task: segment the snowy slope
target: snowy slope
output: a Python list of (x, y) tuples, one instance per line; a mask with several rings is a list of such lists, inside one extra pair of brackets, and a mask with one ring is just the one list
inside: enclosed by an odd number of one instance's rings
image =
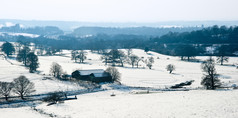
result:
[(48, 118), (48, 116), (44, 115), (42, 115), (32, 110), (30, 109), (32, 108), (26, 107), (22, 107), (20, 108), (8, 108), (0, 109), (1, 118), (17, 118), (15, 117), (20, 118)]
[[(66, 101), (62, 104), (59, 104), (50, 106), (46, 106), (46, 104), (42, 104), (36, 108), (42, 109), (46, 112), (56, 114), (63, 117), (82, 118), (159, 118), (157, 117), (166, 118), (203, 118), (207, 117), (209, 118), (213, 117), (218, 118), (225, 118), (223, 117), (232, 118), (236, 118), (238, 115), (238, 91), (208, 91), (200, 90), (198, 91), (187, 91), (167, 92), (163, 92), (147, 94), (132, 94), (124, 92), (117, 91), (112, 91), (93, 93), (78, 96), (78, 100)], [(113, 92), (117, 95), (115, 97), (111, 97), (110, 94)]]
[[(156, 59), (151, 70), (146, 67), (144, 63), (141, 62), (139, 68), (133, 68), (129, 65), (125, 63), (125, 67), (117, 67), (122, 75), (121, 82), (126, 85), (130, 86), (145, 87), (151, 87), (162, 88), (166, 87), (182, 82), (190, 80), (195, 80), (191, 87), (195, 88), (201, 86), (200, 84), (203, 73), (200, 66), (202, 64), (198, 62), (191, 62), (181, 61), (178, 57), (174, 57), (160, 54), (153, 52), (146, 53), (142, 50), (134, 49), (133, 54), (146, 58), (152, 56)], [(49, 73), (52, 62), (57, 62), (62, 66), (64, 73), (71, 74), (74, 70), (79, 69), (105, 69), (107, 68), (100, 59), (101, 55), (87, 51), (87, 59), (84, 64), (75, 63), (74, 60), (71, 60), (70, 51), (64, 50), (62, 53), (66, 55), (62, 56), (39, 56), (40, 67), (38, 70), (42, 73), (38, 74), (30, 74), (26, 68), (22, 66), (22, 64), (14, 60), (10, 60), (15, 64), (13, 65), (2, 59), (0, 61), (2, 65), (1, 66), (0, 81), (11, 81), (15, 78), (21, 75), (24, 75), (36, 82), (36, 86), (39, 86), (39, 88), (45, 88), (42, 86), (48, 86), (49, 85), (56, 89), (57, 87), (61, 88), (61, 86), (66, 86), (63, 88), (68, 88), (73, 89), (74, 86), (68, 85), (64, 83), (47, 80), (42, 80), (43, 76), (42, 74), (49, 75)], [(230, 66), (238, 63), (238, 57), (230, 57), (229, 65), (221, 66), (218, 64), (216, 65), (217, 73), (221, 75), (220, 79), (225, 82), (232, 84), (238, 84), (238, 76), (236, 66)], [(165, 69), (168, 64), (173, 64), (176, 66), (176, 70), (171, 74)], [(209, 57), (196, 57), (197, 59), (204, 60)], [(45, 91), (41, 89), (40, 91)]]
[[(165, 88), (163, 87), (174, 85), (174, 84), (190, 80), (196, 80), (192, 85), (194, 88), (202, 86), (200, 84), (203, 73), (200, 66), (202, 64), (198, 62), (191, 62), (181, 61), (178, 57), (174, 57), (160, 54), (153, 52), (146, 53), (142, 50), (138, 49), (133, 49), (133, 54), (137, 55), (137, 56), (146, 58), (151, 56), (154, 57), (155, 61), (151, 70), (147, 68), (143, 62), (140, 62), (140, 68), (132, 68), (131, 65), (125, 64), (125, 67), (117, 67), (122, 75), (121, 82), (126, 85), (131, 86), (152, 87)], [(60, 56), (49, 56), (51, 57), (45, 56), (39, 57), (41, 65), (39, 70), (46, 74), (50, 73), (49, 72), (50, 66), (52, 62), (57, 62), (62, 66), (63, 70), (70, 74), (77, 69), (105, 69), (107, 68), (100, 59), (101, 55), (87, 51), (87, 56), (88, 60), (85, 61), (85, 64), (74, 63), (74, 61), (70, 59), (70, 51), (63, 51), (64, 57)], [(233, 83), (238, 83), (238, 76), (236, 67), (230, 66), (238, 63), (238, 57), (231, 57), (229, 62), (229, 66), (220, 66), (218, 63), (216, 66), (218, 74), (221, 74), (222, 81)], [(176, 66), (176, 70), (171, 74), (165, 69), (168, 64), (173, 64)], [(196, 58), (201, 60), (201, 61), (206, 59), (209, 57), (201, 56)], [(125, 50), (122, 51), (126, 52)]]
[(0, 70), (0, 81), (5, 81), (10, 82), (14, 79), (22, 75), (26, 76), (29, 80), (33, 82), (35, 85), (36, 92), (34, 94), (40, 93), (44, 93), (56, 91), (67, 90), (77, 90), (83, 88), (76, 85), (75, 85), (71, 83), (64, 83), (60, 81), (56, 80), (48, 80), (43, 79), (44, 77), (44, 75), (32, 73), (29, 73), (28, 69), (23, 66), (22, 65), (22, 64), (13, 60), (9, 60), (13, 63), (13, 65), (6, 61), (5, 59), (1, 58), (0, 59), (0, 64), (1, 62)]
[[(162, 92), (154, 92), (150, 94), (135, 94), (128, 90), (111, 90), (81, 95), (76, 96), (79, 100), (65, 101), (65, 103), (49, 106), (45, 103), (35, 107), (39, 109), (43, 110), (47, 113), (63, 117), (81, 118), (107, 118), (112, 117), (119, 118), (123, 117), (128, 118), (141, 118), (150, 117), (154, 118), (161, 117), (174, 117), (178, 118), (191, 117), (199, 118), (204, 117), (212, 117), (221, 118), (225, 117), (234, 118), (238, 115), (238, 90), (220, 90), (212, 91), (200, 90), (184, 91)], [(177, 57), (163, 55), (153, 52), (146, 53), (142, 50), (137, 49), (133, 49), (133, 54), (145, 58), (153, 56), (155, 58), (155, 62), (151, 70), (146, 67), (145, 64), (141, 63), (139, 68), (132, 68), (131, 65), (125, 64), (125, 67), (117, 67), (122, 75), (121, 81), (125, 86), (148, 87), (162, 88), (189, 80), (195, 80), (191, 87), (194, 88), (201, 87), (200, 83), (203, 72), (201, 71), (200, 62), (190, 62), (182, 61)], [(24, 75), (34, 82), (36, 87), (37, 93), (42, 93), (59, 90), (78, 90), (82, 88), (71, 83), (65, 83), (54, 80), (43, 80), (44, 74), (48, 76), (52, 62), (58, 62), (66, 73), (70, 74), (77, 69), (105, 69), (107, 68), (100, 59), (101, 55), (87, 51), (87, 59), (84, 64), (75, 63), (70, 57), (70, 51), (64, 49), (63, 56), (39, 56), (40, 68), (39, 67), (40, 74), (30, 74), (26, 68), (22, 66), (22, 64), (14, 60), (10, 60), (13, 64), (13, 65), (0, 57), (0, 81), (11, 81), (20, 75)], [(217, 73), (221, 74), (220, 79), (224, 82), (229, 83), (229, 85), (238, 84), (238, 69), (233, 65), (237, 65), (238, 61), (238, 57), (231, 57), (229, 63), (224, 63), (227, 65), (221, 66), (218, 64), (216, 65)], [(21, 108), (16, 108), (0, 109), (1, 116), (9, 116), (8, 118), (15, 117), (11, 114), (13, 113), (20, 116), (26, 114), (35, 118), (46, 117), (36, 113), (29, 107), (23, 107)], [(164, 68), (169, 64), (173, 64), (176, 66), (176, 70), (171, 74)], [(196, 57), (197, 59), (204, 60), (209, 57)], [(117, 95), (114, 97), (109, 96), (113, 93)], [(107, 84), (103, 87), (107, 88)]]

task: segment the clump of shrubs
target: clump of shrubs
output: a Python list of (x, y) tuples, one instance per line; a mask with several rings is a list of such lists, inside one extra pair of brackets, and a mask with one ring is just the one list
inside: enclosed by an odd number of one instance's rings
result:
[(192, 84), (194, 81), (195, 80), (191, 80), (189, 81), (183, 82), (170, 87), (171, 88), (175, 89), (178, 88), (183, 88), (183, 86), (187, 86)]
[(61, 91), (57, 92), (50, 93), (47, 97), (46, 97), (42, 100), (45, 102), (49, 102), (48, 106), (54, 104), (58, 103), (60, 101), (64, 101), (66, 98), (66, 93)]

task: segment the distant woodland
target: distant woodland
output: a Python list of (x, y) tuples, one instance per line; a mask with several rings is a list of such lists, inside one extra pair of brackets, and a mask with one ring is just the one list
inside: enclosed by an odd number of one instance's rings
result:
[(48, 27), (38, 27), (21, 29), (19, 25), (17, 25), (10, 27), (1, 27), (0, 32), (20, 32), (36, 34), (41, 35), (38, 37), (14, 36), (8, 35), (0, 35), (0, 41), (15, 41), (20, 42), (26, 44), (34, 43), (38, 48), (45, 49), (55, 49), (60, 50), (64, 49), (77, 50), (81, 50), (85, 49), (94, 51), (101, 52), (106, 49), (122, 49), (120, 48), (128, 49), (135, 48), (146, 49), (158, 52), (164, 54), (173, 55), (177, 56), (182, 55), (186, 53), (192, 53), (191, 55), (197, 56), (198, 55), (217, 55), (219, 47), (223, 47), (224, 51), (226, 52), (225, 55), (233, 56), (237, 55), (238, 47), (238, 27), (236, 26), (226, 27), (228, 26), (215, 26), (203, 28), (201, 27), (175, 28), (152, 28), (148, 27), (126, 28), (117, 28), (95, 27), (83, 27), (75, 29), (72, 33), (65, 34), (63, 31), (56, 27), (46, 26)]

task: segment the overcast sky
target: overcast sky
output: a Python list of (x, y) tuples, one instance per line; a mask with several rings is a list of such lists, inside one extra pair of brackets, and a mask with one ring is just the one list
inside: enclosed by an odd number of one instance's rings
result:
[(176, 21), (181, 20), (185, 21), (218, 20), (238, 20), (238, 0), (0, 0), (0, 19), (13, 19), (36, 20), (55, 20), (78, 21), (101, 22), (148, 22), (171, 21)]

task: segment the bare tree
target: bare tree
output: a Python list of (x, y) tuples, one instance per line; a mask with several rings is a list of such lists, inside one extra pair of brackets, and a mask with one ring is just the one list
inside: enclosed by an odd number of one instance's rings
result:
[(138, 68), (140, 60), (141, 61), (143, 61), (144, 57), (141, 57), (137, 59), (136, 64), (137, 68)]
[(124, 62), (126, 62), (126, 58), (127, 58), (124, 52), (120, 50), (119, 49), (119, 53), (118, 57), (120, 61), (122, 67), (124, 67)]
[(229, 47), (229, 46), (224, 45), (220, 47), (216, 50), (218, 51), (217, 54), (217, 62), (221, 64), (222, 66), (224, 62), (228, 62), (229, 61), (229, 57), (225, 56), (229, 54), (229, 49), (228, 51)]
[(24, 99), (24, 96), (27, 95), (31, 94), (31, 93), (35, 92), (34, 85), (34, 83), (30, 82), (29, 79), (24, 76), (19, 76), (19, 77), (13, 80), (13, 86), (14, 84), (13, 91), (13, 92), (19, 95), (20, 95), (21, 99)]
[(8, 98), (10, 94), (13, 87), (13, 84), (8, 82), (0, 82), (0, 95), (4, 96), (6, 101), (8, 101)]
[(106, 72), (110, 73), (110, 74), (112, 77), (112, 82), (120, 82), (121, 75), (117, 68), (113, 67), (108, 67), (106, 70)]
[(112, 49), (109, 53), (109, 62), (113, 64), (111, 65), (114, 66), (117, 64), (115, 63), (121, 63), (120, 58), (120, 54), (121, 54), (119, 50), (117, 49)]
[(167, 71), (169, 71), (169, 73), (173, 73), (171, 72), (175, 70), (175, 66), (172, 64), (170, 64), (166, 66)]
[(59, 63), (53, 62), (50, 69), (50, 73), (52, 73), (54, 77), (59, 78), (60, 78), (60, 74), (61, 75), (63, 71), (61, 65), (57, 64)]
[(134, 66), (139, 59), (139, 57), (135, 55), (131, 55), (130, 57), (129, 55), (129, 64), (133, 65), (132, 66), (133, 69), (134, 67)]
[(102, 59), (103, 63), (105, 63), (106, 66), (109, 62), (109, 57), (110, 59), (109, 52), (105, 51), (105, 53), (104, 51), (101, 57), (101, 61)]
[(149, 58), (145, 61), (147, 68), (148, 66), (150, 70), (151, 69), (153, 65), (154, 61), (154, 58), (152, 57), (147, 57)]
[(224, 62), (228, 62), (229, 61), (229, 57), (225, 56), (220, 56), (218, 57), (217, 58), (217, 62), (221, 64), (222, 66)]
[(86, 52), (82, 50), (81, 50), (77, 56), (75, 57), (78, 58), (80, 61), (80, 63), (84, 63), (84, 60), (87, 58), (86, 55), (87, 52)]
[(114, 66), (119, 63), (122, 67), (123, 67), (126, 60), (126, 56), (124, 52), (120, 50), (116, 49), (113, 49), (108, 52), (104, 52), (102, 56), (101, 55), (101, 60), (103, 60), (103, 64), (104, 62), (106, 66), (109, 62), (110, 63), (113, 65), (111, 66)]
[(72, 51), (71, 52), (71, 60), (75, 60), (76, 63), (77, 59), (78, 58), (76, 58), (78, 54), (78, 51), (74, 50)]
[(210, 58), (206, 60), (206, 61), (201, 64), (201, 66), (202, 70), (206, 73), (202, 78), (201, 84), (205, 86), (206, 86), (207, 89), (213, 89), (213, 90), (220, 86), (221, 84), (219, 79), (218, 78), (218, 74), (216, 73), (215, 64), (214, 60), (210, 57)]
[(128, 57), (131, 56), (131, 55), (133, 52), (131, 48), (125, 50), (127, 50), (127, 55)]
[(229, 57), (224, 56), (221, 56), (217, 57), (217, 61), (219, 64), (220, 62), (222, 66), (224, 62), (228, 62), (229, 61)]

